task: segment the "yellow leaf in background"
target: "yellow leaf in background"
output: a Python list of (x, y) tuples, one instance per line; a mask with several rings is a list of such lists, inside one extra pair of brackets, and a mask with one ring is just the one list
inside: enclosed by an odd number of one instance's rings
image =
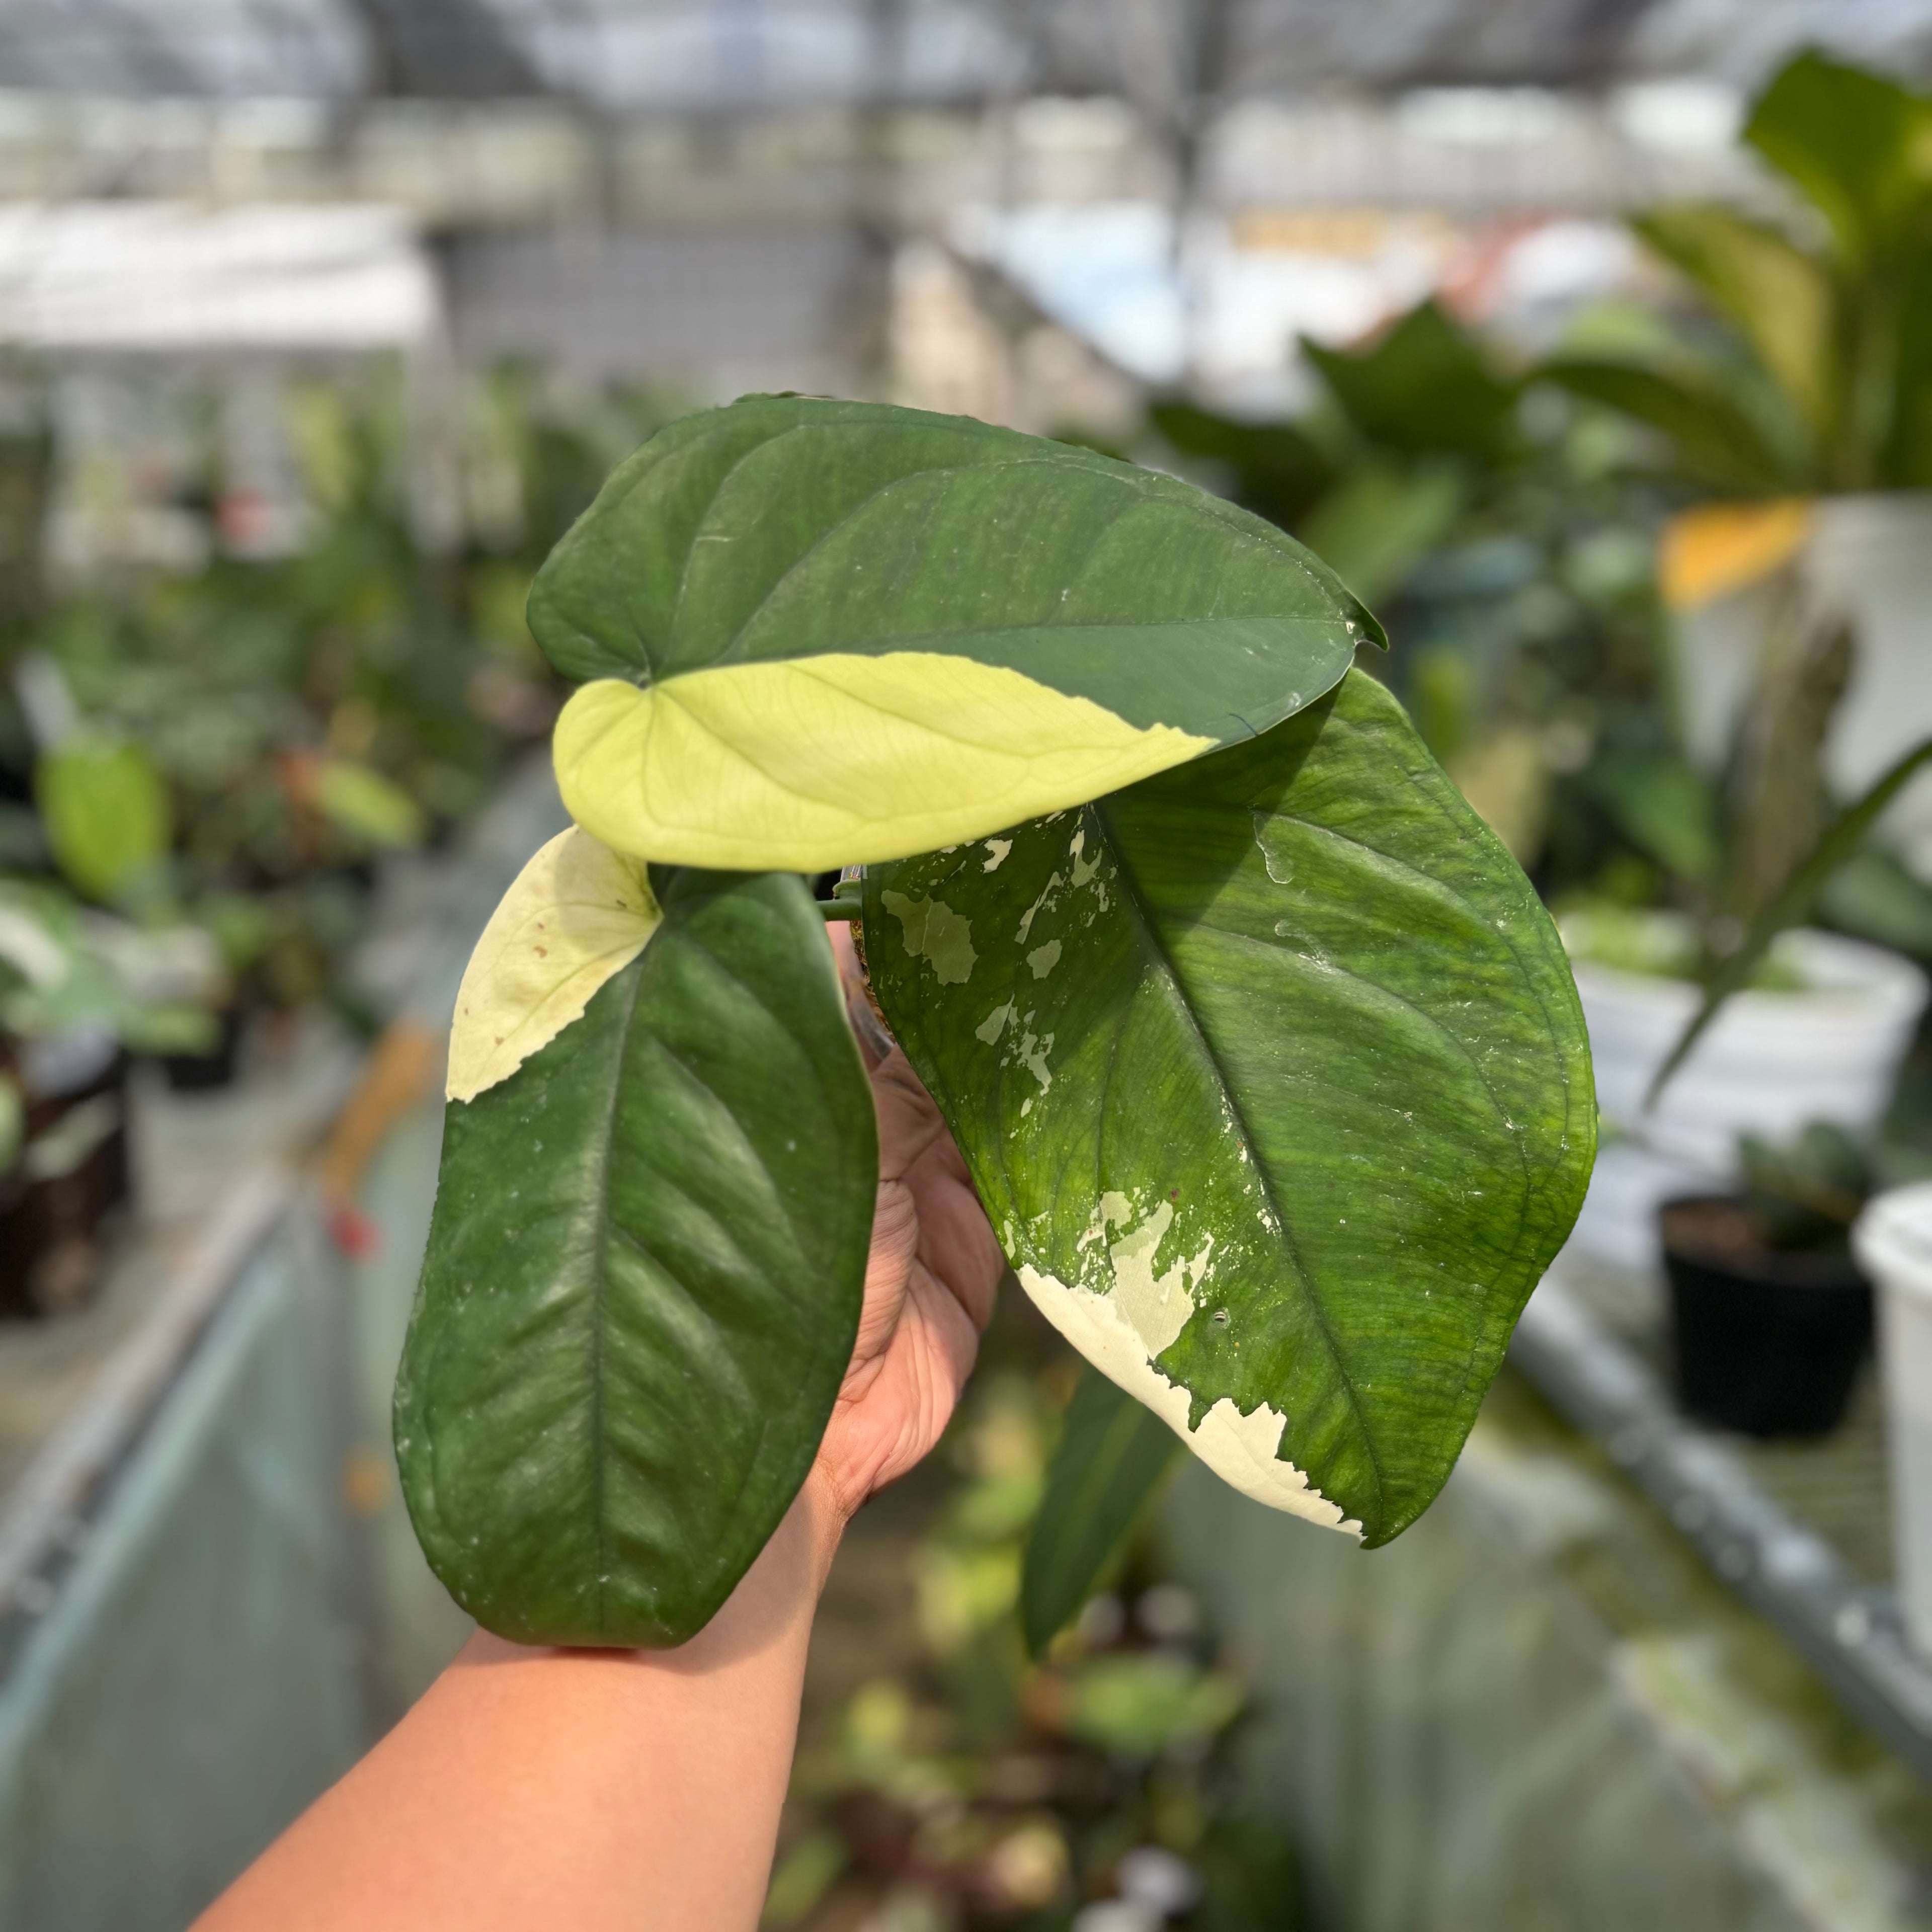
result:
[(1795, 557), (1810, 534), (1811, 512), (1808, 500), (1787, 499), (1761, 503), (1708, 503), (1680, 513), (1666, 526), (1659, 551), (1659, 585), (1666, 604), (1678, 610), (1693, 608), (1749, 586), (1772, 574)]
[(548, 842), (526, 864), (488, 922), (466, 969), (458, 993), (450, 1044), (446, 1096), (466, 1102), (500, 1082), (583, 1015), (594, 994), (640, 953), (662, 920), (643, 866), (620, 856), (574, 826)]

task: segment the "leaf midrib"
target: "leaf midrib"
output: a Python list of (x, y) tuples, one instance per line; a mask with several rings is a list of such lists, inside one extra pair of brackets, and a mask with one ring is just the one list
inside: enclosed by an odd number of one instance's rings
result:
[(598, 1628), (605, 1627), (607, 1581), (610, 1570), (603, 1447), (605, 1403), (604, 1333), (610, 1296), (608, 1256), (615, 1129), (630, 1044), (652, 941), (664, 931), (662, 922), (638, 958), (618, 1031), (616, 1050), (611, 1056), (609, 1095), (600, 1128), (601, 1142), (595, 1177), (592, 1210), (597, 1238), (590, 1310), (590, 1507), (596, 1560), (596, 1611)]
[(1376, 1485), (1377, 1514), (1387, 1503), (1387, 1483), (1377, 1445), (1352, 1374), (1342, 1358), (1339, 1345), (1294, 1235), (1222, 1058), (1197, 1011), (1174, 959), (1166, 946), (1103, 800), (1090, 808), (1115, 862), (1125, 894), (1148, 951), (1171, 983), (1244, 1143), (1253, 1151), (1252, 1169), (1276, 1224), (1308, 1306), (1344, 1389)]

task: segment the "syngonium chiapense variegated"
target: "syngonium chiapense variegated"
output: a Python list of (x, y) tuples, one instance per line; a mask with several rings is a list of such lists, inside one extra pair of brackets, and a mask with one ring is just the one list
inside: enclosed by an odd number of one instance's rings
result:
[[(947, 1118), (1022, 1282), (1073, 1345), (1228, 1479), (1259, 1500), (1380, 1543), (1414, 1520), (1447, 1477), (1525, 1298), (1574, 1219), (1594, 1153), (1594, 1104), (1581, 1016), (1555, 932), (1515, 865), (1442, 776), (1390, 697), (1349, 664), (1374, 623), (1328, 572), (1277, 530), (1183, 484), (1062, 445), (905, 410), (758, 398), (673, 425), (620, 470), (538, 578), (532, 627), (578, 690), (557, 730), (559, 779), (578, 826), (533, 858), (481, 940), (458, 998), (440, 1192), (396, 1402), (399, 1453), (412, 1516), (436, 1572), (484, 1624), (515, 1637), (578, 1643), (675, 1644), (703, 1626), (768, 1538), (805, 1477), (832, 1408), (858, 1319), (877, 1169), (870, 1094), (806, 871), (862, 865), (862, 939), (873, 992)], [(1145, 1444), (1110, 1486), (1082, 1466), (1121, 1432), (1098, 1411), (1055, 1461), (1055, 1483), (1106, 1494), (1112, 1522), (1162, 1462)], [(1086, 1535), (1029, 1606), (1030, 1622), (1076, 1600), (1107, 1540)]]

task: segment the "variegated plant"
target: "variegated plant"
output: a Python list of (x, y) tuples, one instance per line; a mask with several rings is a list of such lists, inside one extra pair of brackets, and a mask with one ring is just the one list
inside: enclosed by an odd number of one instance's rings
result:
[[(411, 1512), (432, 1564), (465, 1607), (505, 1635), (568, 1643), (674, 1644), (704, 1625), (764, 1544), (807, 1474), (854, 1340), (877, 1177), (874, 1118), (822, 915), (856, 912), (873, 994), (948, 1120), (1019, 1280), (1073, 1346), (1228, 1480), (1258, 1501), (1381, 1544), (1414, 1520), (1447, 1478), (1524, 1300), (1574, 1220), (1594, 1154), (1594, 1108), (1583, 1025), (1559, 942), (1526, 880), (1435, 765), (1390, 696), (1350, 664), (1380, 630), (1327, 568), (1276, 530), (1184, 484), (1062, 444), (887, 406), (761, 397), (674, 424), (621, 467), (537, 579), (532, 628), (578, 690), (556, 728), (557, 772), (576, 826), (538, 853), (489, 923), (458, 997), (440, 1194), (397, 1395), (398, 1446)], [(1058, 1458), (1046, 1522), (1067, 1530), (1028, 1580), (1036, 1636), (1074, 1604), (1164, 1457), (1094, 1378)], [(844, 867), (860, 881), (840, 906), (817, 906), (805, 876)]]

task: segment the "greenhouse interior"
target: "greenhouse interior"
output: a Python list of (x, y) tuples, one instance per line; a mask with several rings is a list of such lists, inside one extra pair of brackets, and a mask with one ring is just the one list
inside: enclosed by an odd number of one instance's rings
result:
[(1932, 0), (12, 0), (0, 10), (0, 1932), (507, 1927), (733, 1932), (1906, 1932), (1932, 1906)]

